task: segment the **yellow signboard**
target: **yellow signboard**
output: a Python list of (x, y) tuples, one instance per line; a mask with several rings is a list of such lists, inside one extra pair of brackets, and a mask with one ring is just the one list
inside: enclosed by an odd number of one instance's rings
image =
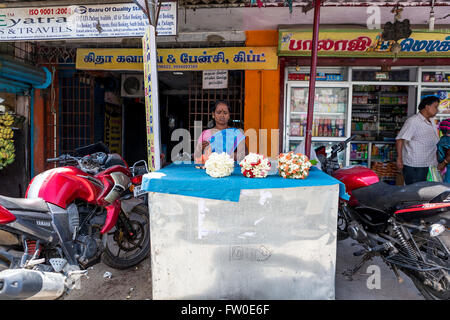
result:
[[(381, 57), (392, 56), (395, 54), (391, 50), (395, 42), (381, 40), (381, 32), (376, 30), (323, 30), (321, 29), (319, 33), (318, 50), (318, 56), (342, 56)], [(445, 33), (418, 31), (413, 31), (409, 38), (398, 40), (400, 47), (398, 57), (450, 57), (450, 33)], [(278, 56), (309, 56), (311, 51), (312, 41), (312, 31), (307, 31), (279, 30), (279, 39)]]
[[(277, 47), (225, 47), (223, 48), (201, 48), (179, 49), (157, 49), (157, 65), (158, 71), (191, 71), (214, 70), (276, 70), (278, 66)], [(142, 49), (77, 49), (76, 68), (86, 70), (113, 70), (142, 71), (144, 60), (142, 56)]]

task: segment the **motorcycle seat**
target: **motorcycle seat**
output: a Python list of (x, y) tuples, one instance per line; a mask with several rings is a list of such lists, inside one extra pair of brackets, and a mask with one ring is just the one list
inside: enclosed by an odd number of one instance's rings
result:
[(379, 182), (368, 186), (353, 190), (352, 194), (358, 201), (360, 205), (388, 212), (401, 205), (407, 205), (418, 204), (429, 201), (446, 191), (450, 191), (450, 184), (446, 183), (424, 181), (404, 186), (396, 186), (387, 184), (383, 182)]
[(25, 211), (42, 212), (48, 212), (49, 209), (45, 201), (39, 198), (35, 199), (17, 198), (8, 197), (4, 196), (0, 196), (0, 205), (9, 210)]
[(111, 167), (115, 165), (120, 165), (126, 167), (126, 165), (125, 163), (120, 156), (121, 155), (115, 154), (109, 154), (105, 162), (105, 168), (107, 168)]

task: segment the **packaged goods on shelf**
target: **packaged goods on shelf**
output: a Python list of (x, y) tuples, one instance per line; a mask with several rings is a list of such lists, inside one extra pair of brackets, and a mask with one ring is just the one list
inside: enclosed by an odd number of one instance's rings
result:
[(395, 178), (398, 173), (397, 167), (395, 162), (382, 162), (374, 161), (371, 168), (379, 177), (380, 179), (389, 178)]
[(301, 123), (298, 121), (293, 121), (291, 124), (291, 130), (290, 134), (293, 136), (300, 136), (301, 134)]

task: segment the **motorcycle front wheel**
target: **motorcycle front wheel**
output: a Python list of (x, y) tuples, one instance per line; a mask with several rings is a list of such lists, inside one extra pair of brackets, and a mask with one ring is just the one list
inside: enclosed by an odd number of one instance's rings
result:
[(150, 252), (150, 236), (149, 215), (148, 206), (141, 204), (132, 209), (129, 213), (128, 219), (123, 212), (121, 214), (114, 228), (108, 232), (107, 237), (106, 247), (101, 260), (107, 265), (116, 269), (126, 269), (138, 264), (146, 258)]
[(338, 210), (337, 229), (337, 239), (338, 241), (342, 241), (348, 238), (349, 236), (347, 231), (348, 223), (347, 218), (346, 220), (345, 214), (341, 211), (344, 210), (340, 205)]

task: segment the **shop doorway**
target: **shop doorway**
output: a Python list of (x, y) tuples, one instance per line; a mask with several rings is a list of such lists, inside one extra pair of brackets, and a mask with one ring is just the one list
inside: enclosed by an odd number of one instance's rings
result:
[(139, 160), (143, 160), (147, 161), (147, 155), (146, 120), (145, 104), (143, 98), (125, 98), (123, 100), (123, 127), (124, 132), (123, 137), (123, 157), (130, 166)]
[(59, 131), (60, 143), (59, 154), (73, 154), (76, 148), (88, 145), (94, 143), (94, 78), (88, 73), (69, 69), (59, 71), (60, 93), (60, 104)]
[(175, 130), (180, 128), (189, 130), (191, 138), (191, 157), (194, 150), (196, 141), (194, 129), (196, 121), (201, 121), (203, 131), (211, 125), (211, 109), (217, 100), (224, 100), (229, 102), (231, 110), (231, 117), (234, 127), (244, 129), (244, 71), (238, 70), (228, 71), (228, 83), (227, 88), (219, 89), (203, 89), (203, 72), (199, 71), (181, 72), (160, 72), (158, 75), (159, 80), (160, 102), (161, 140), (161, 150), (166, 156), (166, 162), (170, 163), (172, 150), (179, 141), (171, 141), (172, 134)]

